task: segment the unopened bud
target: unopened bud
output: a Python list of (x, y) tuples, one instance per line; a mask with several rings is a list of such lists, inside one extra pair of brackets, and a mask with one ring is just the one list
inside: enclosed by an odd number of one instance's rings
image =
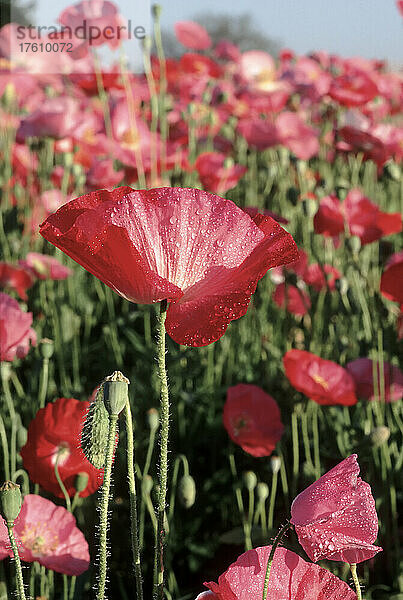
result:
[(186, 475), (181, 478), (178, 487), (178, 497), (181, 504), (184, 508), (188, 508), (192, 507), (195, 501), (196, 495), (196, 487), (194, 479), (190, 475)]
[(151, 476), (147, 475), (143, 478), (142, 483), (142, 491), (144, 495), (150, 495), (151, 492), (153, 488), (153, 480)]
[(1, 515), (5, 520), (6, 522), (11, 523), (17, 518), (20, 512), (22, 503), (22, 498), (19, 485), (14, 483), (11, 481), (6, 481), (0, 488), (0, 509)]
[(75, 486), (76, 491), (80, 493), (84, 491), (87, 487), (89, 478), (88, 473), (84, 472), (80, 472), (76, 477), (75, 482)]
[(17, 430), (17, 445), (19, 451), (27, 442), (27, 429), (22, 425), (20, 425)]
[(104, 404), (110, 415), (119, 415), (128, 401), (128, 387), (129, 381), (120, 371), (116, 371), (110, 376), (108, 376), (104, 382)]
[(159, 425), (159, 413), (157, 409), (153, 408), (152, 408), (147, 411), (147, 422), (149, 427), (151, 431), (155, 432), (158, 429)]
[(351, 251), (355, 254), (357, 254), (359, 251), (361, 247), (361, 241), (359, 237), (357, 236), (351, 236), (348, 241), (348, 245)]
[(41, 354), (44, 359), (50, 359), (52, 356), (54, 352), (54, 341), (47, 338), (43, 338), (40, 342), (40, 350)]
[(277, 456), (272, 456), (271, 459), (271, 467), (273, 474), (277, 474), (279, 471), (281, 467), (281, 458)]
[(257, 479), (256, 474), (252, 471), (248, 471), (243, 474), (243, 478), (244, 484), (248, 491), (253, 491), (257, 484)]
[(109, 432), (109, 416), (104, 404), (103, 397), (103, 382), (96, 392), (94, 401), (91, 404), (86, 415), (84, 425), (81, 434), (81, 446), (86, 457), (93, 466), (99, 469), (104, 466), (106, 453), (106, 449)]
[(152, 14), (155, 20), (159, 20), (162, 12), (162, 6), (159, 4), (153, 4), (152, 7)]
[(382, 445), (387, 442), (390, 436), (390, 429), (386, 426), (378, 426), (371, 431), (370, 436), (371, 441), (373, 445), (373, 446), (378, 447)]
[(259, 502), (263, 503), (268, 498), (269, 494), (269, 489), (268, 485), (264, 482), (259, 482), (257, 485), (257, 494)]

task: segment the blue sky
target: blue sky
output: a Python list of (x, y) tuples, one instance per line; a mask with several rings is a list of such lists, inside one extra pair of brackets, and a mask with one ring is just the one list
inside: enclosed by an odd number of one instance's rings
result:
[[(362, 56), (370, 58), (386, 58), (395, 66), (403, 64), (403, 19), (399, 14), (394, 0), (191, 0), (159, 0), (163, 8), (162, 19), (164, 28), (172, 28), (175, 21), (191, 19), (195, 14), (206, 11), (233, 15), (250, 13), (256, 25), (266, 34), (281, 41), (283, 45), (301, 53), (322, 49), (345, 56)], [(150, 0), (114, 0), (119, 6), (123, 15), (141, 24), (147, 25)], [(36, 23), (47, 24), (65, 7), (71, 3), (66, 0), (37, 0)]]

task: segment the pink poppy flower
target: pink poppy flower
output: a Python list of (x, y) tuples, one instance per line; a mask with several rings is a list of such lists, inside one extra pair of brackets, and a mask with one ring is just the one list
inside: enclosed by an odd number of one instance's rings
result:
[(387, 235), (402, 232), (402, 217), (400, 213), (388, 213), (381, 211), (377, 205), (373, 203), (358, 189), (351, 189), (344, 200), (343, 207), (351, 235), (355, 235), (359, 237), (363, 245), (378, 240)]
[(115, 171), (114, 169), (113, 160), (109, 158), (101, 159), (95, 157), (87, 174), (86, 185), (89, 191), (94, 191), (99, 188), (99, 182), (102, 181), (106, 188), (113, 188), (123, 181), (124, 175), (124, 170)]
[(352, 107), (362, 106), (375, 97), (378, 93), (378, 89), (375, 82), (368, 72), (358, 69), (351, 68), (349, 72), (332, 79), (328, 94), (336, 101), (343, 106)]
[(86, 39), (91, 46), (99, 46), (106, 43), (112, 49), (119, 47), (122, 41), (128, 38), (128, 25), (126, 20), (119, 14), (118, 9), (114, 3), (107, 0), (84, 0), (66, 8), (59, 16), (58, 20), (64, 27), (69, 27), (74, 31), (86, 24)]
[(357, 461), (357, 455), (353, 454), (344, 460), (299, 494), (294, 500), (291, 507), (291, 521), (294, 525), (299, 541), (310, 558), (315, 562), (322, 559), (341, 561), (349, 563), (360, 563), (374, 556), (383, 549), (373, 545), (378, 533), (378, 518), (370, 486), (359, 477), (360, 468)]
[(273, 300), (278, 307), (283, 308), (288, 311), (288, 312), (297, 316), (302, 316), (308, 313), (308, 312), (311, 307), (311, 301), (308, 293), (304, 290), (298, 287), (288, 283), (279, 283), (272, 295)]
[(21, 299), (25, 301), (28, 299), (26, 291), (34, 284), (34, 278), (29, 270), (27, 270), (20, 266), (13, 265), (5, 262), (0, 262), (0, 287), (6, 287), (15, 290)]
[(240, 69), (241, 75), (253, 88), (264, 91), (270, 91), (276, 77), (276, 67), (275, 62), (272, 56), (266, 52), (258, 50), (252, 50), (242, 53), (240, 61)]
[(188, 49), (197, 50), (205, 50), (211, 47), (212, 41), (206, 29), (194, 21), (181, 21), (175, 23), (174, 28), (175, 34), (179, 42)]
[(240, 133), (251, 147), (261, 151), (279, 144), (279, 138), (276, 126), (275, 125), (266, 120), (256, 117), (240, 119), (237, 125), (237, 132)]
[(386, 267), (381, 277), (380, 290), (383, 296), (390, 300), (403, 304), (403, 250), (396, 253), (387, 261)]
[(283, 358), (285, 373), (290, 382), (293, 387), (321, 405), (335, 405), (339, 404), (347, 406), (353, 405), (357, 403), (357, 399), (355, 393), (355, 382), (351, 375), (342, 367), (332, 361), (325, 360), (314, 354), (303, 350), (292, 349), (287, 352)]
[(251, 384), (239, 384), (228, 389), (226, 400), (223, 411), (223, 422), (230, 438), (246, 452), (256, 457), (270, 456), (281, 437), (284, 430), (279, 409), (276, 401), (259, 387)]
[(66, 96), (48, 98), (42, 102), (40, 106), (23, 119), (17, 133), (17, 141), (24, 142), (27, 137), (50, 137), (58, 139), (72, 135), (83, 117), (80, 105), (76, 99)]
[[(267, 600), (356, 600), (357, 596), (347, 584), (327, 570), (314, 564), (307, 562), (295, 553), (282, 547), (278, 547), (275, 553), (270, 574), (269, 589)], [(216, 600), (259, 600), (262, 596), (267, 564), (272, 546), (266, 546), (250, 550), (240, 556), (218, 579), (218, 584), (214, 582), (207, 582), (203, 584), (215, 594)], [(209, 596), (204, 597), (209, 600)]]
[(42, 280), (48, 279), (57, 280), (64, 280), (72, 274), (72, 270), (69, 268), (63, 265), (54, 257), (34, 252), (29, 252), (24, 260), (20, 260), (18, 264), (31, 271), (33, 275)]
[(0, 292), (0, 361), (12, 361), (16, 358), (24, 358), (29, 351), (30, 343), (34, 346), (36, 345), (36, 332), (30, 327), (32, 323), (32, 313), (27, 313), (22, 311), (17, 301), (6, 294)]
[(110, 192), (102, 190), (81, 197), (66, 204), (42, 224), (40, 233), (122, 296), (131, 301), (141, 303), (154, 303), (165, 299), (170, 302), (166, 319), (166, 330), (176, 342), (192, 346), (201, 346), (214, 342), (224, 334), (229, 323), (245, 314), (258, 281), (269, 268), (291, 261), (297, 257), (298, 251), (291, 236), (269, 217), (258, 215), (253, 220), (231, 201), (197, 189), (161, 188), (146, 190), (134, 190), (128, 187), (121, 187)]
[[(378, 389), (376, 393), (374, 389), (373, 372), (373, 361), (368, 358), (359, 358), (346, 364), (346, 369), (353, 376), (356, 386), (356, 392), (358, 397), (370, 400), (378, 399), (381, 397), (380, 366), (377, 362), (377, 373)], [(397, 401), (403, 397), (403, 374), (397, 366), (392, 365), (385, 360), (383, 364), (385, 398), (386, 402)]]
[[(47, 568), (68, 575), (79, 575), (88, 569), (90, 557), (89, 556), (88, 545), (82, 532), (77, 528), (74, 516), (64, 508), (38, 495), (28, 494), (24, 498), (20, 514), (15, 521), (14, 531), (21, 560), (27, 562), (37, 562)], [(10, 545), (6, 526), (3, 519), (0, 519), (0, 560), (13, 555)]]
[(225, 39), (218, 42), (214, 49), (214, 53), (217, 58), (220, 59), (237, 63), (239, 63), (241, 57), (241, 53), (237, 45), (230, 41)]
[(246, 173), (247, 168), (241, 165), (234, 164), (226, 166), (225, 162), (227, 158), (225, 154), (216, 152), (206, 152), (199, 155), (195, 162), (195, 167), (198, 172), (200, 180), (204, 188), (215, 193), (222, 194), (236, 186), (241, 177)]
[(280, 143), (287, 147), (299, 158), (303, 160), (308, 160), (319, 153), (319, 147), (318, 134), (316, 130), (306, 124), (297, 113), (286, 111), (276, 117), (276, 126)]
[[(29, 231), (36, 234), (40, 223), (50, 214), (55, 211), (70, 198), (64, 196), (58, 189), (53, 189), (51, 190), (47, 190), (38, 196), (32, 209), (29, 219), (25, 221), (25, 228)], [(52, 173), (52, 181), (53, 185), (61, 186), (61, 182), (63, 177), (64, 168), (56, 171), (57, 166)], [(59, 177), (57, 181), (55, 181), (55, 177)]]

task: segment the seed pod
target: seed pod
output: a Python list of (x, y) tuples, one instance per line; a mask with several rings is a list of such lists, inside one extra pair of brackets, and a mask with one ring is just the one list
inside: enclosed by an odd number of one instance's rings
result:
[(54, 352), (54, 342), (50, 339), (46, 338), (42, 338), (40, 342), (40, 350), (41, 354), (44, 359), (50, 359), (52, 356)]
[(185, 475), (180, 479), (178, 487), (178, 497), (179, 501), (183, 507), (187, 509), (193, 506), (196, 496), (196, 487), (194, 479), (189, 475)]
[(20, 512), (22, 503), (22, 498), (19, 485), (14, 483), (11, 481), (6, 481), (0, 488), (0, 509), (1, 515), (5, 520), (6, 522), (11, 523), (17, 518)]
[(128, 388), (129, 380), (119, 371), (115, 371), (114, 373), (106, 378), (103, 383), (103, 394), (104, 404), (110, 415), (119, 415), (124, 408), (128, 400)]
[(252, 471), (248, 471), (243, 474), (243, 478), (244, 484), (248, 491), (253, 491), (257, 484), (257, 479), (256, 474)]
[(104, 384), (102, 382), (96, 393), (94, 401), (91, 404), (87, 413), (81, 435), (81, 446), (86, 457), (93, 466), (99, 469), (104, 466), (109, 429), (109, 416), (104, 404), (103, 397), (103, 388)]

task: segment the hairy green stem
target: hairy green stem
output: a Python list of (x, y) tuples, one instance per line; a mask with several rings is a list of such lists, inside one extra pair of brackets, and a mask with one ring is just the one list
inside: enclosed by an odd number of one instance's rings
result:
[(160, 313), (158, 318), (157, 357), (160, 382), (160, 415), (161, 419), (160, 436), (159, 496), (158, 500), (157, 521), (157, 533), (155, 549), (156, 580), (154, 584), (153, 596), (154, 600), (163, 600), (164, 576), (163, 551), (164, 535), (164, 516), (166, 504), (168, 469), (168, 447), (169, 425), (169, 401), (168, 382), (166, 370), (165, 359), (166, 350), (165, 345), (165, 324), (167, 305), (167, 301), (161, 303)]
[(357, 600), (362, 600), (362, 597), (360, 584), (357, 573), (357, 566), (355, 563), (351, 563), (353, 564), (350, 564), (350, 568), (352, 576), (353, 581), (356, 589), (357, 596)]
[(104, 600), (105, 596), (105, 589), (107, 569), (107, 545), (108, 523), (108, 510), (111, 480), (113, 457), (117, 429), (118, 415), (112, 414), (110, 416), (108, 438), (104, 468), (104, 476), (101, 495), (100, 510), (99, 539), (99, 572), (98, 587), (96, 595), (96, 600)]
[(25, 595), (23, 578), (22, 571), (21, 562), (19, 557), (17, 544), (13, 533), (14, 521), (9, 521), (11, 522), (7, 522), (7, 526), (10, 543), (13, 553), (15, 563), (16, 577), (17, 592), (17, 596), (19, 600), (25, 600)]
[(286, 531), (292, 526), (290, 522), (288, 522), (281, 528), (274, 541), (272, 545), (267, 565), (264, 583), (263, 593), (262, 600), (266, 600), (268, 596), (269, 584), (270, 574), (273, 561), (276, 549)]
[(134, 440), (132, 416), (129, 401), (127, 401), (125, 407), (125, 419), (127, 438), (127, 463), (129, 490), (131, 527), (131, 541), (137, 593), (137, 600), (142, 600), (143, 596), (140, 549), (139, 544), (138, 519), (137, 510), (137, 498), (135, 477), (134, 464)]

